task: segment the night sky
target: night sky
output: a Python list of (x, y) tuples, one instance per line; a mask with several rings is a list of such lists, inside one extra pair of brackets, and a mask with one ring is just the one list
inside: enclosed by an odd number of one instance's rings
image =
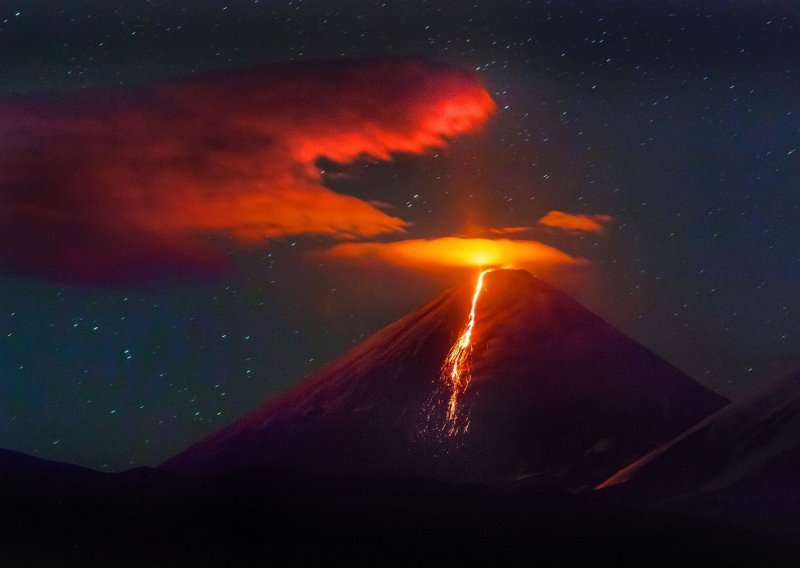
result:
[[(560, 270), (532, 269), (710, 388), (730, 397), (800, 364), (800, 6), (790, 1), (501, 2), (198, 1), (194, 2), (9, 0), (0, 4), (0, 205), (0, 443), (1, 447), (108, 470), (156, 464), (310, 373), (372, 333), (474, 273), (467, 268), (419, 267), (329, 252), (337, 245), (457, 236), (527, 239), (553, 247), (574, 261)], [(287, 200), (304, 183), (300, 196), (352, 196), (347, 207), (369, 205), (358, 229), (285, 226), (271, 217), (268, 234), (252, 235), (250, 214), (263, 193)], [(431, 123), (433, 99), (477, 101), (483, 84), (497, 108), (477, 107), (472, 122), (447, 126), (430, 148), (409, 147)], [(345, 125), (350, 134), (377, 128), (360, 145), (391, 132), (388, 154), (359, 159), (335, 136)], [(227, 177), (214, 168), (251, 168), (255, 162), (269, 181)], [(239, 123), (250, 116), (269, 125), (261, 139)], [(311, 154), (284, 151), (283, 140), (300, 141)], [(53, 221), (52, 212), (72, 215), (64, 226)]]

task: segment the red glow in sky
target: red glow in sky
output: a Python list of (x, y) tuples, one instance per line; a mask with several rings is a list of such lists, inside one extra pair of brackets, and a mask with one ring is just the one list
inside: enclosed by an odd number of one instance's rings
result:
[(322, 156), (345, 163), (369, 156), (389, 160), (394, 153), (420, 153), (446, 144), (448, 138), (478, 129), (495, 109), (491, 97), (473, 75), (449, 66), (409, 60), (323, 63), (268, 68), (178, 80), (135, 91), (81, 93), (77, 95), (0, 100), (0, 211), (1, 269), (70, 281), (94, 283), (127, 283), (182, 271), (214, 271), (226, 264), (226, 256), (207, 242), (210, 234), (229, 235), (236, 242), (260, 243), (264, 238), (300, 234), (318, 234), (340, 239), (364, 238), (404, 230), (407, 223), (358, 198), (339, 194), (326, 187), (315, 161)]

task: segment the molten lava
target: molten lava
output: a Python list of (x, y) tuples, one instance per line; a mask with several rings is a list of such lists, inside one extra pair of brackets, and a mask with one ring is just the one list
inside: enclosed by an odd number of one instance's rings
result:
[(458, 434), (459, 398), (469, 385), (471, 378), (470, 366), (473, 346), (472, 339), (475, 324), (477, 304), (484, 286), (485, 275), (496, 269), (487, 269), (482, 271), (478, 277), (467, 322), (456, 341), (449, 351), (445, 359), (440, 377), (450, 391), (445, 418), (447, 430), (450, 435)]

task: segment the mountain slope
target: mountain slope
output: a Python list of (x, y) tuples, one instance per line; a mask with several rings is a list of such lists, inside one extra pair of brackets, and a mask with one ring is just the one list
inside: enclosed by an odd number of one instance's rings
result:
[(23, 480), (27, 482), (51, 476), (66, 480), (81, 480), (90, 478), (96, 475), (102, 475), (97, 472), (80, 466), (47, 460), (7, 449), (0, 449), (0, 479), (6, 482)]
[(618, 472), (600, 485), (598, 489), (610, 489), (621, 495), (651, 501), (680, 501), (693, 502), (691, 507), (759, 520), (776, 520), (788, 515), (800, 520), (800, 434), (800, 371), (768, 385), (712, 415), (676, 438)]
[(442, 432), (447, 395), (440, 390), (439, 370), (448, 351), (465, 324), (474, 292), (472, 282), (448, 292), (379, 332), (312, 377), (164, 463), (162, 468), (183, 473), (213, 475), (260, 467), (336, 475), (409, 474), (465, 481), (505, 482), (527, 477), (573, 489), (591, 486), (723, 406), (726, 402), (617, 330), (563, 293), (519, 270), (499, 270), (488, 274), (476, 310), (471, 371), (472, 381), (461, 400), (467, 431), (451, 437)]

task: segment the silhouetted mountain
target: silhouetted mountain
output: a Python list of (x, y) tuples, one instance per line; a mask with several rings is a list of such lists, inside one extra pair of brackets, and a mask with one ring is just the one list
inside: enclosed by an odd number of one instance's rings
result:
[(771, 383), (719, 411), (659, 448), (649, 453), (614, 475), (598, 486), (624, 498), (655, 503), (664, 503), (730, 520), (740, 520), (749, 524), (782, 524), (791, 518), (795, 527), (800, 521), (800, 371), (780, 381)]
[(0, 449), (0, 479), (5, 481), (14, 480), (29, 480), (39, 477), (45, 477), (56, 475), (62, 479), (82, 479), (95, 476), (97, 472), (80, 466), (51, 461), (35, 457), (22, 453), (4, 449)]
[(567, 296), (522, 270), (500, 270), (487, 274), (476, 312), (471, 384), (461, 399), (467, 431), (450, 437), (443, 430), (447, 395), (440, 390), (440, 369), (448, 351), (467, 320), (474, 289), (472, 282), (450, 291), (379, 332), (307, 380), (164, 463), (163, 469), (193, 475), (215, 475), (253, 469), (274, 469), (342, 476), (381, 474), (407, 474), (441, 479), (503, 483), (525, 478), (572, 489), (591, 487), (622, 467), (722, 407), (727, 400), (707, 390)]

